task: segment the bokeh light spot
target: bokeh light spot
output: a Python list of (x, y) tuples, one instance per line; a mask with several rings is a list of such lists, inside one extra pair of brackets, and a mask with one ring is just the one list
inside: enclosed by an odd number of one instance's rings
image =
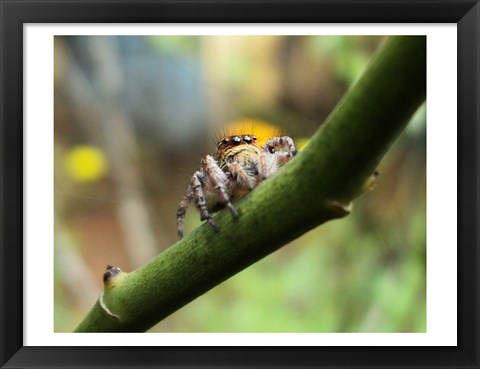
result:
[(93, 182), (102, 178), (105, 174), (107, 170), (107, 162), (104, 153), (99, 149), (95, 147), (86, 145), (79, 145), (69, 150), (65, 156), (64, 165), (67, 175), (73, 179), (80, 182)]

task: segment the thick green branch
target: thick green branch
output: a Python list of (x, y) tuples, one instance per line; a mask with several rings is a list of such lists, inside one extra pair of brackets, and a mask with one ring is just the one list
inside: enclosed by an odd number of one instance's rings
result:
[(170, 314), (218, 284), (309, 230), (326, 221), (343, 215), (340, 206), (336, 207), (331, 204), (346, 205), (360, 193), (363, 185), (395, 138), (402, 130), (410, 117), (425, 99), (426, 87), (426, 38), (422, 36), (390, 37), (376, 54), (363, 76), (353, 85), (334, 111), (311, 140), (308, 146), (276, 175), (256, 188), (253, 192), (236, 204), (239, 214), (238, 219), (232, 219), (228, 211), (222, 211), (215, 217), (220, 227), (220, 232), (214, 233), (208, 225), (203, 225), (156, 257), (144, 266), (130, 273), (122, 273), (108, 284), (102, 298), (102, 305), (98, 302), (77, 329), (78, 332), (125, 331), (145, 331)]

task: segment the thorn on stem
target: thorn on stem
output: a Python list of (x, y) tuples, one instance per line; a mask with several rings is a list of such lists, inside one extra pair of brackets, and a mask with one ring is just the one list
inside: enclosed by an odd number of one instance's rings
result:
[(107, 286), (112, 280), (114, 278), (121, 273), (122, 273), (122, 270), (119, 268), (110, 264), (108, 264), (105, 272), (103, 275), (103, 281), (105, 286)]
[(353, 203), (351, 201), (349, 204), (345, 205), (339, 202), (340, 201), (331, 200), (327, 202), (327, 207), (334, 212), (337, 217), (342, 217), (347, 215), (351, 213), (353, 207)]

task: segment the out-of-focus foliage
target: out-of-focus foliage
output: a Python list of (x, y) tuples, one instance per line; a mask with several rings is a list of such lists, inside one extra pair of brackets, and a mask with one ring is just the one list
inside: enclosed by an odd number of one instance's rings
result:
[(337, 36), (326, 37), (318, 36), (309, 38), (309, 47), (313, 56), (321, 60), (327, 57), (330, 63), (334, 63), (335, 77), (350, 84), (355, 79), (359, 76), (368, 63), (372, 52), (377, 47), (377, 39), (373, 37), (365, 37), (361, 38)]
[[(234, 129), (253, 129), (262, 140), (273, 134), (289, 134), (302, 147), (366, 66), (382, 37), (311, 36), (224, 36), (192, 37), (174, 36), (130, 37), (55, 37), (55, 331), (71, 331), (89, 310), (102, 288), (102, 273), (109, 262), (128, 272), (176, 241), (175, 212), (191, 176), (203, 156), (215, 150), (215, 139), (233, 128), (228, 124), (234, 121)], [(351, 216), (322, 225), (220, 285), (158, 324), (152, 331), (173, 332), (424, 332), (426, 328), (426, 265), (425, 110), (423, 106), (378, 167), (380, 174), (376, 190), (357, 199)], [(201, 223), (193, 205), (186, 215), (186, 234)]]

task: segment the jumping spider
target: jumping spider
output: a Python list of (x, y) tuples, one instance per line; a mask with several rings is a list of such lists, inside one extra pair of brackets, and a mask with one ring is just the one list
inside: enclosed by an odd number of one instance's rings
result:
[(280, 167), (296, 155), (297, 150), (293, 141), (290, 137), (274, 137), (268, 140), (262, 148), (258, 147), (256, 136), (249, 134), (227, 136), (218, 142), (217, 151), (214, 156), (208, 155), (202, 159), (200, 168), (191, 176), (191, 182), (183, 199), (178, 206), (177, 215), (177, 231), (179, 238), (183, 238), (183, 224), (188, 205), (193, 199), (203, 221), (207, 220), (214, 230), (218, 232), (218, 226), (212, 217), (210, 212), (217, 211), (227, 206), (233, 217), (237, 217), (237, 212), (232, 202), (240, 198), (278, 171)]

